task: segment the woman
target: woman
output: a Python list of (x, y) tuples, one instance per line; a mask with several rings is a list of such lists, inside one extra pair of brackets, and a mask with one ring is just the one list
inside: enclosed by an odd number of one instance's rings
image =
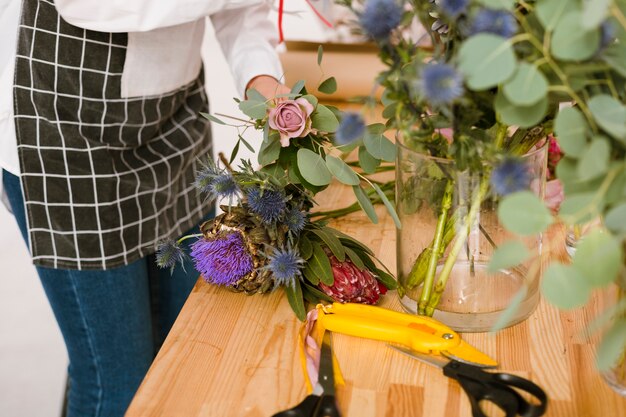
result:
[[(67, 346), (70, 363), (68, 416), (122, 416), (197, 277), (191, 264), (184, 270), (151, 272), (155, 248), (160, 241), (178, 236), (196, 225), (212, 211), (192, 187), (198, 158), (211, 151), (210, 123), (198, 114), (208, 111), (200, 49), (206, 16), (210, 17), (241, 94), (253, 87), (268, 98), (289, 91), (277, 81), (283, 75), (274, 50), (274, 28), (267, 20), (268, 6), (261, 0), (163, 0), (9, 0), (0, 5), (1, 36), (6, 40), (0, 50), (0, 163), (4, 192), (26, 241)], [(206, 62), (207, 73), (212, 77), (211, 64)]]

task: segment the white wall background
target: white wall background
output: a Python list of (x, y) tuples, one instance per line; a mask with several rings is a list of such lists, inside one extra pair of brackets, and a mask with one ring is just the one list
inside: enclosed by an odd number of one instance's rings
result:
[[(21, 237), (12, 216), (0, 205), (0, 417), (55, 417), (60, 415), (66, 375), (67, 358), (61, 336)], [(208, 88), (212, 111), (237, 116), (239, 112), (233, 99), (236, 95), (234, 83), (229, 74), (229, 69), (212, 34), (209, 30), (205, 40), (204, 52)], [(328, 36), (304, 1), (287, 3), (288, 12), (300, 12), (300, 15), (289, 15), (285, 17), (284, 32), (287, 39), (323, 41)], [(216, 125), (214, 129), (215, 152), (223, 151), (228, 156), (237, 138), (237, 132), (232, 128)], [(248, 140), (258, 147), (261, 135), (247, 135)], [(241, 147), (240, 157), (254, 159), (248, 150)], [(270, 18), (276, 19), (275, 12)]]

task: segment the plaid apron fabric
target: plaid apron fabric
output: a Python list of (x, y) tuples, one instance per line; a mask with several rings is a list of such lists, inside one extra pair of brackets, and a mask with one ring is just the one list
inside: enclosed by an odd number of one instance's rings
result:
[(14, 90), (16, 130), (29, 232), (31, 254), (36, 265), (67, 269), (107, 269), (126, 264), (154, 252), (160, 240), (178, 236), (196, 224), (209, 209), (192, 185), (197, 168), (197, 158), (211, 151), (210, 125), (199, 113), (209, 111), (202, 75), (197, 80), (170, 93), (156, 97), (124, 98), (120, 96), (121, 79), (126, 54), (127, 34), (93, 32), (70, 25), (59, 16), (52, 0), (24, 0), (19, 29)]

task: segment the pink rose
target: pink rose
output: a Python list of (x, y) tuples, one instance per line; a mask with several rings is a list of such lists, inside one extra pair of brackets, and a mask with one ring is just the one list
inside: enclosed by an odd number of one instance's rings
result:
[(311, 130), (311, 121), (310, 116), (314, 109), (313, 105), (303, 98), (299, 98), (295, 100), (287, 100), (279, 102), (276, 107), (271, 109), (269, 113), (269, 127), (279, 132), (281, 146), (285, 147), (289, 146), (289, 138), (305, 137)]
[(546, 184), (544, 200), (548, 208), (552, 210), (553, 213), (557, 213), (564, 198), (564, 192), (562, 184), (560, 180), (555, 179), (547, 182)]

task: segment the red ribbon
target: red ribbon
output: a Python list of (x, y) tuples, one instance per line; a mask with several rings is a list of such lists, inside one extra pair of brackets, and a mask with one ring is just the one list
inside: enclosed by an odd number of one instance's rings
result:
[[(282, 43), (284, 40), (283, 28), (282, 23), (283, 23), (284, 5), (284, 0), (279, 0), (278, 15), (279, 42)], [(312, 4), (310, 0), (305, 0), (306, 2), (311, 8), (316, 15), (324, 24), (330, 28), (332, 28), (332, 24), (326, 19), (323, 16)]]

